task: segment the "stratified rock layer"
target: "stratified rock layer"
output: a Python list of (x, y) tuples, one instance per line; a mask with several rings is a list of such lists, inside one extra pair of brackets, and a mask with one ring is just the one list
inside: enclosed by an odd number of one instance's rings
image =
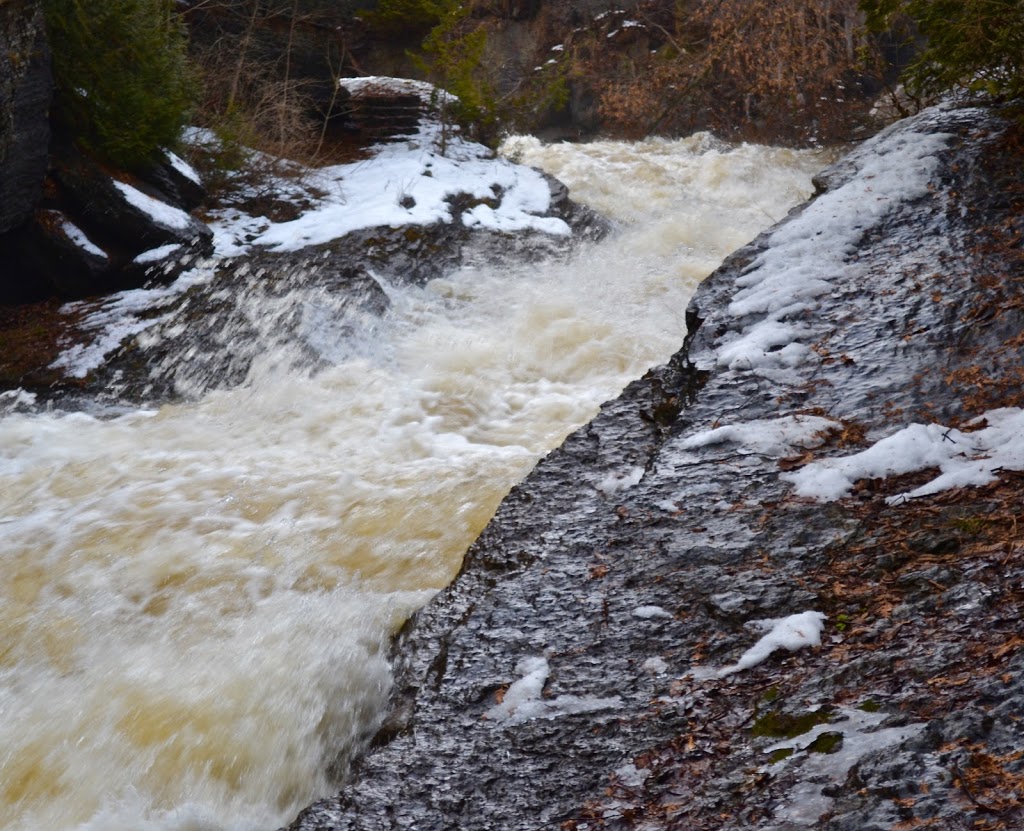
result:
[[(397, 676), (392, 706), (370, 750), (340, 795), (309, 807), (291, 827), (295, 831), (338, 829), (826, 828), (837, 831), (889, 828), (902, 821), (947, 828), (991, 827), (1020, 821), (1021, 737), (1022, 679), (1020, 604), (1024, 578), (1010, 528), (1016, 496), (1009, 473), (987, 489), (900, 506), (883, 500), (903, 483), (870, 482), (857, 497), (826, 504), (795, 498), (780, 473), (817, 458), (846, 454), (915, 420), (957, 421), (1012, 399), (1024, 324), (1019, 251), (1020, 166), (1002, 162), (1005, 125), (983, 110), (947, 107), (901, 122), (822, 175), (819, 197), (733, 256), (699, 288), (686, 314), (690, 332), (682, 352), (629, 387), (515, 487), (468, 555), (459, 578), (407, 626), (396, 644)], [(723, 676), (712, 670), (734, 663), (758, 636), (747, 624), (809, 610), (827, 614), (822, 648), (776, 654), (752, 669)], [(707, 430), (765, 419), (783, 432), (779, 441), (742, 441), (742, 435), (767, 435), (770, 427), (708, 437)], [(809, 270), (790, 286), (778, 252), (805, 247), (787, 266)], [(983, 396), (980, 377), (1003, 383), (1004, 398)], [(778, 281), (762, 279), (774, 256)]]

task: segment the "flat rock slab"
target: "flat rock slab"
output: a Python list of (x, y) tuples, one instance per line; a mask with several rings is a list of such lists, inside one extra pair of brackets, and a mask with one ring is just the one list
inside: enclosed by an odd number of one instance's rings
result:
[[(1006, 124), (986, 110), (948, 105), (894, 125), (821, 176), (819, 196), (733, 256), (699, 288), (687, 312), (690, 333), (680, 353), (627, 388), (512, 491), (468, 555), (458, 579), (409, 623), (395, 645), (397, 673), (391, 711), (341, 794), (311, 806), (290, 827), (296, 831), (339, 829), (829, 828), (833, 831), (901, 827), (1011, 827), (1021, 820), (1021, 713), (1024, 578), (1014, 520), (1021, 482), (1009, 471), (989, 486), (900, 504), (885, 499), (918, 484), (921, 476), (861, 483), (853, 496), (826, 503), (796, 497), (786, 475), (815, 459), (849, 455), (917, 420), (962, 424), (992, 406), (1019, 406), (1020, 333), (1024, 330), (1020, 244), (1021, 165), (1006, 154)], [(808, 611), (824, 613), (823, 646), (773, 654), (750, 669), (723, 674), (762, 634), (754, 623)]]

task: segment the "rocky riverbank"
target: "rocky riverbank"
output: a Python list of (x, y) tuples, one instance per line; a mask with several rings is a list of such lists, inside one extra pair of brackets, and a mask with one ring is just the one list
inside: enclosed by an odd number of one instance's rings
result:
[(458, 580), (409, 623), (394, 647), (398, 672), (391, 710), (343, 792), (304, 811), (291, 829), (763, 828), (767, 829), (1009, 828), (1024, 820), (1024, 768), (1019, 713), (1024, 702), (1024, 633), (1018, 616), (1024, 585), (1018, 517), (1024, 460), (1014, 426), (1021, 404), (1021, 208), (1024, 203), (1019, 132), (985, 109), (947, 106), (899, 123), (821, 175), (819, 197), (733, 256), (701, 286), (687, 311), (688, 341), (672, 360), (631, 385), (514, 489), (468, 555)]
[[(261, 176), (242, 175), (226, 195), (202, 209), (203, 222), (163, 202), (149, 199), (150, 222), (133, 223), (110, 207), (104, 214), (133, 229), (141, 247), (155, 246), (129, 271), (136, 288), (66, 304), (50, 301), (0, 308), (0, 391), (16, 388), (51, 401), (69, 395), (110, 404), (163, 402), (235, 385), (245, 379), (253, 360), (273, 344), (290, 350), (296, 369), (323, 363), (300, 318), (316, 307), (346, 330), (373, 328), (389, 308), (385, 285), (421, 285), (464, 266), (536, 260), (569, 255), (582, 241), (602, 238), (610, 225), (594, 212), (572, 201), (565, 185), (537, 170), (516, 164), (451, 131), (440, 121), (431, 85), (402, 79), (374, 78), (361, 81), (363, 97), (382, 101), (399, 94), (420, 102), (408, 128), (413, 132), (364, 148), (357, 162), (314, 168), (254, 154), (254, 164), (266, 166)], [(145, 236), (145, 228), (158, 232), (167, 216), (180, 218), (187, 232), (202, 238), (210, 256), (199, 257), (194, 246)], [(70, 244), (77, 258), (93, 256), (81, 239)], [(103, 192), (118, 192), (119, 180), (103, 174)], [(216, 139), (200, 130), (190, 140), (200, 146)], [(190, 167), (178, 161), (178, 171), (197, 178)], [(53, 274), (69, 274), (54, 266)]]

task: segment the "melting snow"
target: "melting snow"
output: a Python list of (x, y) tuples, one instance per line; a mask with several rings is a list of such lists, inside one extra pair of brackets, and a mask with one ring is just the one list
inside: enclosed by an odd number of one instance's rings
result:
[(649, 605), (637, 608), (632, 611), (633, 616), (643, 619), (673, 619), (673, 615), (660, 606)]
[[(882, 713), (870, 713), (860, 710), (843, 708), (840, 712), (843, 720), (828, 724), (822, 724), (795, 738), (766, 747), (764, 753), (772, 753), (786, 749), (794, 749), (795, 753), (782, 762), (762, 768), (762, 772), (777, 773), (791, 765), (800, 764), (796, 783), (789, 790), (782, 805), (775, 812), (776, 819), (804, 826), (812, 826), (831, 806), (832, 800), (821, 792), (825, 783), (837, 784), (845, 781), (852, 767), (869, 753), (883, 750), (915, 736), (924, 728), (925, 724), (915, 724), (899, 727), (875, 729), (887, 716)], [(842, 743), (834, 753), (805, 753), (807, 749), (822, 733), (842, 733)]]
[(620, 697), (599, 698), (563, 695), (553, 699), (542, 699), (541, 695), (550, 672), (548, 661), (543, 657), (528, 657), (517, 663), (516, 671), (523, 676), (509, 687), (500, 703), (486, 711), (485, 717), (506, 726), (515, 726), (536, 718), (554, 719), (560, 716), (618, 708), (622, 703)]
[(833, 501), (847, 495), (857, 480), (904, 474), (935, 467), (941, 471), (940, 475), (914, 490), (888, 498), (890, 503), (935, 493), (951, 488), (983, 485), (995, 480), (999, 469), (1024, 470), (1024, 411), (1018, 408), (1003, 408), (990, 411), (969, 423), (977, 430), (966, 432), (936, 424), (913, 424), (878, 442), (866, 450), (848, 457), (823, 459), (781, 477), (795, 485), (797, 494), (824, 502)]
[(846, 261), (866, 232), (881, 221), (895, 206), (927, 195), (929, 181), (937, 165), (936, 155), (950, 140), (949, 134), (906, 131), (903, 135), (888, 129), (867, 142), (848, 159), (859, 168), (858, 173), (843, 185), (818, 197), (799, 215), (773, 232), (767, 242), (767, 248), (736, 281), (738, 290), (727, 309), (736, 319), (753, 318), (741, 331), (729, 334), (717, 348), (716, 363), (722, 367), (770, 372), (799, 366), (812, 355), (810, 347), (800, 341), (812, 334), (804, 320), (807, 312), (817, 309), (821, 297), (832, 292), (833, 284), (854, 278), (857, 264)]
[(596, 485), (596, 489), (606, 495), (613, 495), (619, 492), (636, 486), (642, 479), (644, 472), (644, 467), (634, 467), (626, 471), (619, 471), (610, 473), (600, 482)]
[(705, 446), (726, 443), (736, 444), (742, 449), (766, 455), (787, 455), (796, 449), (805, 449), (820, 446), (828, 432), (842, 429), (841, 424), (823, 417), (794, 415), (776, 419), (760, 419), (723, 426), (691, 436), (680, 443), (680, 449), (690, 450)]
[(633, 763), (628, 763), (616, 769), (614, 773), (619, 783), (628, 788), (637, 788), (642, 787), (645, 781), (650, 775), (650, 770), (646, 768), (642, 768), (638, 769)]
[(194, 221), (189, 214), (181, 210), (141, 192), (132, 186), (114, 179), (113, 183), (131, 205), (150, 216), (158, 223), (166, 227), (178, 230), (186, 230)]
[(62, 226), (63, 233), (77, 246), (86, 252), (104, 259), (108, 259), (108, 255), (91, 241), (84, 232), (73, 223), (69, 221), (65, 221)]
[(648, 659), (644, 662), (641, 668), (646, 672), (656, 675), (661, 675), (666, 673), (668, 669), (668, 665), (666, 661), (660, 657), (656, 656)]
[(87, 315), (83, 318), (82, 329), (95, 334), (93, 340), (87, 344), (76, 344), (63, 352), (50, 366), (64, 370), (69, 377), (84, 378), (88, 373), (101, 365), (106, 355), (116, 349), (125, 338), (141, 332), (166, 319), (168, 315), (152, 315), (153, 311), (169, 304), (173, 299), (196, 283), (209, 279), (213, 273), (208, 269), (196, 268), (184, 273), (170, 286), (124, 291), (103, 299), (98, 309), (93, 303), (81, 301), (64, 305), (63, 311), (85, 310)]
[(824, 627), (825, 614), (815, 611), (807, 611), (780, 619), (759, 621), (755, 625), (768, 632), (756, 644), (745, 652), (736, 664), (718, 670), (717, 675), (723, 677), (752, 667), (761, 663), (777, 650), (783, 648), (794, 652), (804, 647), (820, 645), (820, 637)]

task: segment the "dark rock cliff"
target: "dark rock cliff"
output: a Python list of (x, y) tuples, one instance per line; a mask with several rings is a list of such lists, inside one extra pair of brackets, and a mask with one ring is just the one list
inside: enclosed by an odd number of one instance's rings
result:
[[(984, 489), (963, 489), (902, 504), (887, 500), (921, 479), (862, 481), (855, 496), (823, 504), (796, 496), (781, 474), (817, 459), (847, 455), (915, 420), (960, 423), (994, 405), (1020, 405), (1020, 334), (1024, 329), (1020, 232), (1024, 185), (1006, 124), (983, 110), (947, 107), (898, 124), (822, 175), (819, 197), (736, 254), (700, 286), (687, 312), (690, 335), (679, 354), (629, 387), (516, 486), (466, 557), (460, 577), (407, 625), (396, 645), (397, 678), (390, 710), (368, 753), (340, 794), (308, 808), (291, 827), (295, 831), (347, 829), (817, 828), (842, 831), (903, 827), (990, 828), (1019, 826), (1023, 817), (1020, 709), (1024, 703), (1024, 633), (1018, 616), (1024, 581), (1016, 527), (1020, 482), (1010, 470)], [(750, 624), (809, 610), (826, 615), (823, 647), (778, 653), (744, 672), (720, 673), (758, 639)]]
[(29, 215), (42, 194), (43, 178), (47, 169), (49, 138), (49, 106), (53, 85), (41, 3), (37, 0), (0, 0), (0, 129), (0, 235), (21, 224)]

